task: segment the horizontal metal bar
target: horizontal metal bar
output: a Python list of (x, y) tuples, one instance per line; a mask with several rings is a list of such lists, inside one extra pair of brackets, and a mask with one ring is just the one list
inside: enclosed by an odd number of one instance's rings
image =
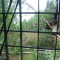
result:
[[(56, 34), (60, 34), (60, 32), (40, 32), (39, 30), (39, 33), (46, 33), (50, 34), (55, 33)], [(10, 31), (7, 30), (5, 31), (11, 32), (21, 32), (20, 30), (8, 30)], [(38, 33), (38, 31), (21, 31), (24, 32), (25, 32), (28, 33), (26, 32), (33, 33)], [(3, 31), (4, 33), (4, 30), (2, 30)], [(1, 31), (1, 30), (0, 29), (0, 31)]]
[(2, 13), (1, 11), (0, 14), (60, 14), (59, 12), (7, 12), (9, 13), (6, 12)]
[[(38, 49), (44, 50), (42, 49), (49, 50), (54, 50), (56, 49), (54, 48), (49, 48), (39, 47)], [(37, 47), (31, 46), (22, 46), (22, 47), (23, 48), (28, 48), (37, 49)], [(16, 45), (8, 45), (8, 47), (15, 47), (13, 48), (17, 47), (21, 47)], [(60, 48), (58, 48), (55, 50), (60, 50)], [(1, 43), (0, 45), (2, 45)], [(5, 45), (4, 44), (4, 46), (5, 46)]]

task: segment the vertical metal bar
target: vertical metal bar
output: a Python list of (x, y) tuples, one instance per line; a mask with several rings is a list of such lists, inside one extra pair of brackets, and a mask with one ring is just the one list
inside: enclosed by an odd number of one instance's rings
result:
[(9, 60), (8, 50), (8, 46), (7, 37), (6, 25), (5, 14), (4, 15), (5, 9), (5, 7), (4, 0), (1, 0), (3, 9), (2, 8), (3, 16), (3, 20), (4, 32), (4, 36), (5, 44), (6, 56), (6, 60)]
[(38, 40), (37, 44), (38, 42), (37, 47), (37, 60), (40, 60), (38, 59), (39, 57), (38, 58), (39, 53), (38, 55), (39, 51), (38, 48), (39, 50), (39, 0), (38, 1), (38, 38), (37, 42)]
[(57, 33), (56, 36), (55, 47), (54, 59), (55, 60), (56, 56), (56, 52), (57, 40)]
[[(56, 55), (57, 43), (57, 33), (56, 36), (55, 47), (54, 59), (55, 60), (56, 60), (55, 57), (56, 59)], [(58, 33), (59, 21), (59, 15), (57, 13), (56, 17), (57, 15), (57, 31)], [(57, 7), (56, 12), (59, 12), (59, 0), (56, 0), (57, 4), (57, 6), (56, 9)]]
[(21, 10), (21, 0), (19, 0), (19, 9), (20, 15), (19, 13), (20, 17), (19, 15), (20, 19), (20, 32), (21, 30), (20, 35), (20, 40), (21, 52), (21, 60), (23, 60), (23, 56), (22, 49), (22, 21)]

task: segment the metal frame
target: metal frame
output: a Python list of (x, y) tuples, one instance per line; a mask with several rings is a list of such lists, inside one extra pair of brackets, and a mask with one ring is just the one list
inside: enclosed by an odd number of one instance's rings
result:
[[(57, 25), (58, 27), (59, 21), (59, 15), (58, 14), (60, 14), (60, 12), (59, 11), (53, 12), (39, 12), (39, 0), (38, 1), (38, 12), (22, 12), (21, 9), (21, 0), (17, 0), (17, 2), (14, 12), (9, 12), (11, 5), (13, 0), (10, 0), (10, 4), (9, 5), (8, 10), (9, 11), (5, 12), (4, 0), (1, 0), (2, 4), (2, 12), (0, 14), (3, 14), (3, 24), (0, 31), (0, 36), (3, 31), (4, 33), (4, 40), (2, 46), (0, 43), (1, 47), (0, 52), (0, 56), (1, 56), (3, 48), (3, 46), (5, 46), (6, 54), (6, 59), (4, 60), (9, 60), (9, 54), (8, 47), (19, 47), (21, 50), (21, 60), (23, 60), (23, 55), (22, 48), (32, 48), (37, 49), (37, 60), (38, 60), (38, 53), (39, 49), (44, 49), (51, 50), (55, 50), (54, 59), (55, 60), (56, 52), (56, 50), (60, 50), (60, 48), (57, 49), (56, 47), (57, 43), (57, 34), (60, 34), (60, 32), (56, 31), (58, 32), (40, 32), (39, 29), (39, 18), (40, 18), (39, 14), (57, 14), (58, 17), (57, 20), (58, 20)], [(38, 31), (23, 31), (22, 28), (22, 16), (21, 15), (24, 14), (38, 14)], [(39, 33), (45, 33), (50, 34), (55, 33), (56, 35), (56, 41), (55, 48), (50, 48), (52, 49), (48, 48), (39, 47)], [(30, 47), (22, 46), (22, 32), (26, 32), (33, 33), (31, 32), (36, 33), (38, 33), (38, 39), (36, 40), (38, 40), (37, 44), (38, 42), (37, 47)], [(10, 32), (20, 32), (20, 46), (13, 46), (8, 44), (7, 40), (7, 36), (8, 34), (7, 33)], [(20, 18), (20, 31), (18, 30), (9, 30), (11, 24), (14, 16), (14, 14), (19, 14)], [(6, 30), (6, 19), (8, 15), (9, 14), (13, 14), (10, 22), (8, 28), (8, 30)], [(19, 12), (16, 12), (16, 9), (19, 4)], [(5, 15), (6, 13), (6, 17)], [(58, 11), (58, 8), (57, 9)], [(58, 28), (57, 29), (58, 31)]]

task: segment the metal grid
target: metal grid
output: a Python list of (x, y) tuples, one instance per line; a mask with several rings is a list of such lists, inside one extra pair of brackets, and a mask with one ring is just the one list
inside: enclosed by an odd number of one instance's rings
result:
[[(3, 14), (3, 24), (0, 31), (0, 36), (3, 31), (4, 33), (4, 40), (2, 46), (1, 44), (0, 55), (1, 56), (3, 48), (5, 45), (6, 55), (6, 59), (3, 60), (9, 60), (9, 56), (8, 47), (19, 47), (21, 50), (21, 60), (23, 60), (23, 53), (22, 48), (32, 48), (37, 49), (37, 60), (40, 60), (38, 59), (38, 55), (39, 51), (38, 53), (39, 49), (55, 50), (54, 59), (55, 60), (56, 52), (56, 50), (60, 50), (58, 47), (58, 49), (56, 48), (57, 42), (57, 34), (60, 34), (58, 31), (58, 26), (57, 28), (57, 32), (40, 32), (39, 29), (39, 18), (40, 18), (39, 14), (57, 14), (57, 18), (58, 16), (57, 21), (57, 27), (59, 23), (59, 13), (60, 15), (59, 11), (53, 12), (40, 12), (39, 9), (40, 8), (39, 5), (39, 0), (38, 1), (38, 12), (22, 12), (21, 9), (21, 0), (17, 0), (17, 2), (14, 12), (9, 12), (11, 5), (13, 0), (10, 0), (9, 7), (8, 6), (8, 10), (9, 11), (5, 12), (4, 0), (1, 0), (2, 8), (2, 13), (0, 13), (1, 14)], [(22, 28), (22, 14), (38, 14), (38, 31), (23, 31)], [(54, 33), (56, 34), (56, 37), (55, 48), (50, 48), (52, 49), (48, 48), (40, 48), (39, 45), (39, 33), (51, 34)], [(22, 32), (36, 33), (38, 33), (38, 40), (37, 38), (38, 41), (37, 48), (35, 47), (31, 47), (23, 46), (22, 43)], [(7, 38), (8, 34), (7, 33), (9, 32), (20, 32), (20, 46), (17, 46), (9, 45), (7, 41), (9, 40)], [(11, 24), (14, 16), (14, 14), (19, 14), (20, 18), (20, 30), (9, 30)], [(9, 14), (13, 14), (11, 20), (9, 24), (8, 29), (6, 29), (6, 19), (8, 15)], [(16, 12), (17, 7), (19, 4), (19, 12)], [(58, 6), (57, 8), (58, 11)], [(58, 5), (58, 3), (56, 4)], [(59, 0), (57, 0), (57, 1), (58, 1)], [(5, 14), (6, 14), (6, 15), (5, 16)]]

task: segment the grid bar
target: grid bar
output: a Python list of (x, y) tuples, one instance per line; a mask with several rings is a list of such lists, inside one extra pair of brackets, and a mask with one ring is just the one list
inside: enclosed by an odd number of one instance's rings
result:
[(22, 45), (22, 20), (21, 9), (22, 8), (21, 5), (21, 0), (19, 0), (19, 9), (20, 15), (19, 13), (20, 23), (20, 32), (21, 30), (20, 35), (20, 43), (21, 49), (20, 47), (21, 51), (21, 60), (23, 60), (23, 56)]
[[(57, 43), (57, 38), (58, 38), (56, 33), (56, 36), (55, 47), (54, 59), (55, 60), (56, 60), (56, 55)], [(56, 12), (59, 12), (59, 2), (58, 4), (59, 0), (56, 0), (56, 6), (57, 4), (56, 8)], [(57, 18), (59, 18), (58, 14), (56, 14), (57, 26), (57, 33), (58, 31), (58, 27), (59, 21), (58, 23), (59, 19)]]
[[(22, 12), (22, 11), (21, 7), (22, 9), (21, 2), (23, 0), (17, 0), (17, 2), (14, 12), (9, 12), (11, 5), (13, 0), (10, 0), (10, 2), (7, 12), (5, 12), (4, 0), (0, 0), (2, 1), (2, 12), (0, 12), (0, 14), (3, 14), (3, 24), (0, 31), (0, 35), (1, 37), (1, 33), (4, 32), (4, 39), (3, 44), (0, 44), (1, 45), (2, 45), (0, 53), (0, 57), (1, 56), (3, 48), (4, 47), (5, 47), (6, 53), (6, 60), (9, 60), (9, 53), (8, 55), (9, 51), (8, 53), (8, 47), (19, 47), (21, 51), (20, 50), (21, 54), (21, 60), (23, 60), (23, 48), (32, 48), (37, 50), (37, 60), (39, 60), (38, 56), (39, 58), (38, 54), (39, 56), (39, 51), (50, 50), (54, 50), (55, 51), (54, 56), (54, 60), (57, 60), (55, 59), (56, 57), (56, 51), (59, 50), (60, 50), (60, 48), (57, 48), (57, 40), (58, 36), (56, 35), (60, 35), (60, 32), (58, 32), (59, 22), (59, 17), (60, 11), (57, 11), (59, 6), (58, 5), (59, 4), (60, 4), (60, 3), (59, 3), (55, 4), (58, 6), (56, 6), (56, 12), (41, 12), (39, 11), (40, 7), (39, 8), (40, 4), (39, 6), (40, 3), (39, 0), (38, 1), (38, 12)], [(57, 20), (56, 18), (57, 22), (57, 32), (41, 32), (39, 29), (39, 21), (40, 17), (39, 14), (54, 14), (52, 15), (57, 16)], [(38, 14), (38, 30), (36, 31), (23, 31), (22, 28), (22, 14)], [(40, 33), (44, 34), (43, 33), (54, 35), (52, 34), (55, 33), (56, 39), (55, 43), (55, 47), (53, 48), (46, 48), (39, 46), (39, 35)], [(37, 43), (37, 47), (31, 46), (23, 46), (22, 43), (22, 33), (25, 33), (23, 32), (29, 33), (27, 32), (32, 33), (37, 33), (38, 34), (37, 37), (38, 35)], [(15, 45), (9, 45), (7, 41), (7, 38), (8, 32), (19, 32), (20, 34), (20, 45), (19, 46)], [(14, 16), (14, 14), (19, 14), (20, 23), (19, 21), (20, 25), (20, 30), (11, 30), (9, 29), (13, 20)], [(9, 14), (13, 14), (11, 20), (9, 24), (8, 29), (6, 29), (6, 19), (8, 15)], [(17, 7), (19, 4), (19, 12), (16, 12)], [(55, 0), (58, 1), (60, 0)], [(5, 14), (6, 14), (6, 15), (5, 16)]]
[[(8, 48), (8, 46), (6, 45), (8, 45), (7, 41), (7, 37), (6, 26), (5, 14), (4, 14), (3, 15), (3, 20), (4, 32), (4, 38), (5, 44), (6, 56), (6, 60), (9, 60)], [(2, 10), (3, 14), (5, 11), (5, 9), (4, 0), (0, 1), (2, 2)]]
[[(60, 32), (41, 32), (39, 31), (39, 33), (46, 33), (46, 34), (52, 34), (53, 35), (54, 33), (60, 35)], [(6, 31), (8, 31), (8, 32), (21, 32), (20, 30), (11, 30), (9, 29), (9, 31), (7, 30)], [(22, 32), (29, 32), (29, 33), (38, 33), (38, 31), (22, 31)], [(2, 32), (4, 32), (4, 30), (2, 30)], [(1, 30), (0, 30), (1, 31)]]
[(16, 13), (12, 12), (7, 12), (9, 13), (6, 12), (2, 13), (4, 12), (0, 12), (0, 14), (60, 14), (60, 12), (14, 12)]
[[(41, 50), (55, 50), (55, 48), (49, 48), (39, 47), (38, 50), (40, 49)], [(31, 48), (36, 49), (38, 47), (30, 46), (22, 46), (23, 49), (24, 48)], [(22, 47), (18, 45), (8, 45), (6, 46), (13, 47)], [(56, 48), (56, 50), (60, 50), (60, 48)], [(2, 45), (4, 46), (5, 46), (7, 45)], [(0, 44), (1, 45), (3, 44)]]

